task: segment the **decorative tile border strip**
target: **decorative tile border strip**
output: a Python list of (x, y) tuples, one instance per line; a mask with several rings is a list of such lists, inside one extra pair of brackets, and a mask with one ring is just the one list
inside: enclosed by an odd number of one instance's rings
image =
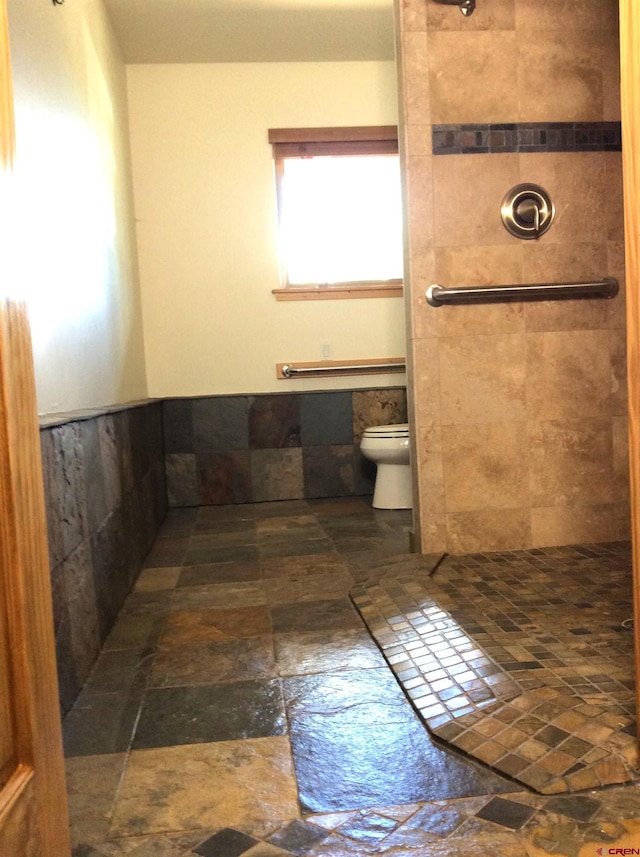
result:
[(621, 151), (621, 122), (589, 122), (585, 123), (521, 123), (432, 125), (432, 150), (434, 155), (467, 154), (527, 153)]

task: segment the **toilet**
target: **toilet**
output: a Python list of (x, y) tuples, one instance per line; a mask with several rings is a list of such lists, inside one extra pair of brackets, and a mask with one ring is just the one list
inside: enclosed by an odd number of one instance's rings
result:
[(374, 426), (366, 428), (363, 435), (360, 448), (363, 455), (377, 465), (377, 471), (373, 499), (373, 507), (381, 509), (412, 509), (412, 487), (409, 444), (409, 425), (405, 424)]

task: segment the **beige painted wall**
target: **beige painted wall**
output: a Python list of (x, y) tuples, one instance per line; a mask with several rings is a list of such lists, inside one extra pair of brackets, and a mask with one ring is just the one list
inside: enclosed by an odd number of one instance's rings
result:
[(27, 298), (31, 317), (39, 412), (46, 414), (105, 406), (144, 398), (147, 393), (131, 199), (127, 128), (125, 71), (100, 0), (82, 0), (57, 7), (45, 0), (9, 0), (8, 6), (15, 93), (17, 149), (13, 187), (11, 234), (3, 253), (9, 254), (12, 288)]
[[(410, 408), (413, 422), (419, 510), (415, 517), (423, 550), (458, 553), (621, 539), (629, 536), (624, 290), (614, 301), (521, 303), (486, 306), (428, 307), (423, 294), (431, 281), (452, 286), (578, 280), (615, 276), (625, 285), (620, 152), (583, 152), (432, 155), (431, 124), (471, 123), (612, 121), (619, 119), (618, 24), (615, 0), (585, 0), (578, 5), (545, 0), (483, 0), (466, 20), (457, 9), (417, 0), (399, 0), (396, 4), (402, 50), (402, 110), (409, 226), (410, 314)], [(554, 225), (540, 240), (526, 242), (511, 237), (499, 219), (500, 201), (509, 188), (526, 180), (546, 187), (558, 211)]]
[(395, 63), (352, 62), (346, 63), (135, 65), (127, 67), (133, 171), (149, 391), (155, 397), (267, 392), (398, 384), (405, 376), (391, 375), (276, 381), (276, 362), (320, 360), (322, 341), (330, 342), (333, 359), (404, 356), (404, 308), (402, 298), (277, 303), (270, 291), (279, 286), (276, 240), (276, 208), (271, 149), (267, 141), (267, 129), (274, 127), (392, 124), (398, 122)]

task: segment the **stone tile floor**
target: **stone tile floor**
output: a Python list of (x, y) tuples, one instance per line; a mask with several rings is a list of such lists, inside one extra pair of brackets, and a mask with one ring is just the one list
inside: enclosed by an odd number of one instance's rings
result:
[[(523, 573), (511, 570), (513, 556), (493, 563), (481, 601), (483, 567), (497, 557), (447, 558), (428, 576), (440, 558), (407, 554), (410, 513), (374, 511), (364, 499), (289, 502), (172, 511), (81, 695), (64, 724), (74, 857), (185, 857), (196, 854), (206, 857), (340, 857), (350, 855), (588, 857), (640, 848), (640, 788), (633, 783), (566, 794), (541, 794), (509, 777), (432, 738), (415, 709), (419, 676), (403, 676), (410, 702), (349, 598), (368, 598), (364, 615), (380, 594), (424, 596), (416, 587), (439, 580), (438, 606), (455, 622), (478, 601), (477, 626), (463, 629), (471, 639), (490, 630), (483, 622), (500, 618), (489, 610), (506, 579)], [(609, 689), (602, 669), (563, 674), (566, 686), (583, 695), (585, 680), (594, 694), (611, 693), (628, 718), (632, 654), (622, 641), (610, 657)], [(599, 606), (624, 603), (631, 578), (618, 577), (612, 590), (607, 564), (596, 548), (591, 569), (595, 581), (602, 574)], [(585, 602), (568, 601), (561, 609), (581, 618), (573, 627), (592, 631), (588, 644), (601, 657), (611, 638), (599, 640)], [(542, 661), (544, 645), (572, 665), (577, 634), (565, 639), (563, 626), (555, 629), (553, 643), (539, 644), (535, 657)], [(521, 586), (521, 600), (511, 607), (511, 621), (534, 621), (542, 609)], [(486, 650), (493, 644), (482, 638), (483, 652), (508, 673), (504, 652)], [(566, 556), (549, 560), (549, 574), (566, 575)], [(409, 612), (388, 625), (397, 634), (415, 619)], [(588, 731), (584, 739), (593, 748), (610, 737)], [(523, 664), (524, 648), (508, 655)], [(582, 574), (570, 576), (573, 594)], [(453, 578), (446, 593), (446, 563)], [(389, 664), (402, 662), (386, 649)], [(366, 617), (376, 635), (375, 617)], [(472, 577), (481, 589), (467, 588)], [(514, 705), (507, 692), (501, 703)], [(522, 745), (509, 747), (517, 756)]]

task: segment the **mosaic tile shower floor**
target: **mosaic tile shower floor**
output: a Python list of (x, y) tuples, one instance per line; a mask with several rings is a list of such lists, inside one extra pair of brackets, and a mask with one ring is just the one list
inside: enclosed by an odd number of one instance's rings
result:
[[(363, 499), (303, 501), (172, 511), (81, 695), (64, 724), (74, 857), (249, 857), (381, 855), (427, 857), (583, 857), (640, 846), (640, 787), (633, 783), (544, 795), (530, 786), (556, 791), (576, 773), (594, 774), (603, 782), (605, 768), (632, 777), (632, 634), (618, 626), (629, 601), (629, 559), (626, 546), (599, 546), (583, 550), (455, 558), (421, 557), (408, 553), (409, 513), (374, 511)], [(422, 642), (436, 631), (444, 640), (434, 647), (445, 675), (435, 678)], [(458, 741), (464, 752), (432, 739), (418, 712), (448, 741)], [(538, 762), (546, 781), (525, 783), (527, 769)], [(502, 774), (468, 755), (477, 750), (502, 766)], [(359, 605), (387, 660), (368, 632), (350, 597)], [(550, 630), (543, 619), (555, 609), (561, 615)], [(557, 695), (582, 701), (557, 709)]]

